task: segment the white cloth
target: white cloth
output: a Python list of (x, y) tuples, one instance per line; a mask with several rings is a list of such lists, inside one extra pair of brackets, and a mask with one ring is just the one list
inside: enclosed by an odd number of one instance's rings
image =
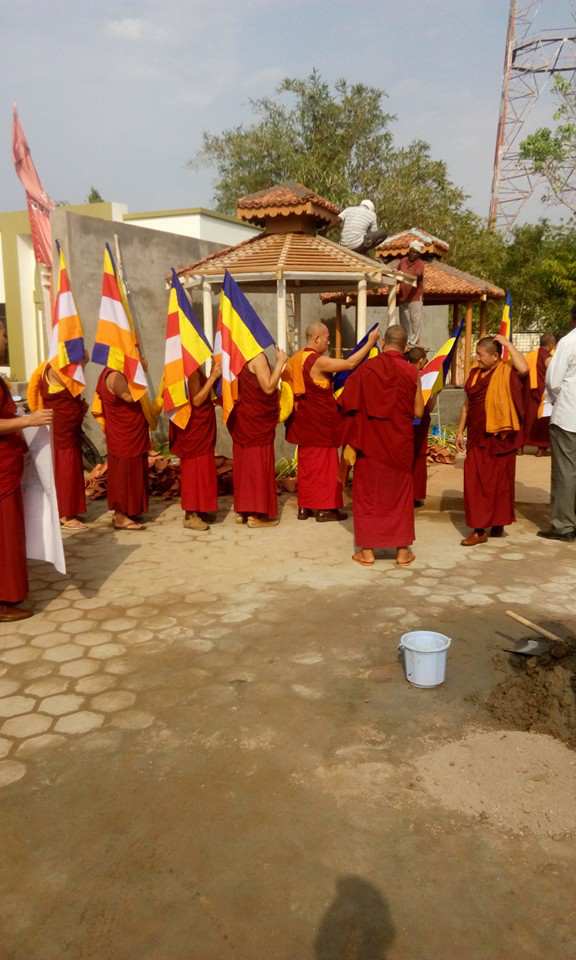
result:
[(576, 328), (560, 339), (546, 373), (546, 389), (552, 403), (551, 424), (555, 425), (568, 432), (576, 433)]
[(66, 568), (54, 475), (51, 430), (46, 426), (24, 428), (23, 432), (28, 448), (21, 485), (24, 505), (26, 540), (26, 555), (28, 559), (42, 560), (52, 564), (59, 573), (66, 574)]
[(355, 249), (362, 245), (367, 231), (377, 229), (377, 220), (375, 212), (370, 210), (365, 206), (359, 205), (346, 208), (339, 214), (339, 218), (342, 222), (342, 227), (340, 243), (348, 248)]

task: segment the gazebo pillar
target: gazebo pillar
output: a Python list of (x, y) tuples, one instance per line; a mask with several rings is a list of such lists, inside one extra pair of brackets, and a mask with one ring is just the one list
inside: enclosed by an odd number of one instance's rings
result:
[(342, 357), (342, 304), (337, 302), (336, 307), (335, 330), (335, 355), (338, 360)]
[(466, 303), (465, 326), (464, 355), (464, 376), (466, 380), (470, 371), (471, 365), (471, 352), (472, 344), (473, 322), (473, 304), (471, 300)]
[(297, 289), (293, 295), (294, 312), (293, 325), (293, 336), (291, 330), (290, 345), (290, 351), (299, 349), (301, 342), (301, 292)]
[(367, 281), (365, 277), (359, 280), (358, 285), (357, 305), (356, 314), (356, 335), (358, 341), (366, 334), (367, 326)]
[(487, 328), (487, 300), (485, 297), (479, 301), (479, 338), (483, 338), (486, 334)]
[(287, 351), (287, 312), (286, 289), (286, 282), (284, 278), (277, 278), (277, 344), (281, 350)]
[(202, 280), (202, 295), (203, 313), (204, 333), (209, 343), (213, 345), (213, 324), (212, 301), (212, 297), (211, 284), (206, 280)]
[[(455, 349), (452, 357), (450, 373), (450, 381), (452, 386), (457, 386), (457, 359), (458, 349)], [(452, 303), (452, 320), (451, 333), (454, 334), (457, 329), (459, 321), (459, 315), (460, 303)]]
[(388, 319), (387, 326), (395, 324), (396, 320), (397, 292), (397, 287), (396, 283), (391, 283), (388, 293), (387, 307), (388, 313)]

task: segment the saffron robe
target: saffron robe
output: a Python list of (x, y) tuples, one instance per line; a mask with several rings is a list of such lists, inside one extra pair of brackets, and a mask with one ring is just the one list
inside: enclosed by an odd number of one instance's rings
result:
[[(17, 433), (0, 434), (0, 603), (18, 604), (26, 598), (28, 591), (28, 583), (26, 559), (26, 542), (23, 503), (20, 484), (22, 476), (26, 444), (21, 434)], [(16, 416), (16, 407), (5, 381), (0, 376), (0, 419), (11, 419)]]
[(343, 419), (336, 400), (333, 395), (331, 376), (323, 387), (312, 378), (311, 371), (320, 354), (311, 350), (305, 358), (302, 367), (304, 392), (295, 396), (295, 408), (286, 425), (286, 439), (298, 445), (298, 504), (301, 508), (315, 510), (330, 510), (342, 507), (343, 502), (338, 451), (342, 441)]
[(275, 474), (274, 442), (279, 410), (278, 390), (268, 395), (261, 388), (255, 375), (246, 364), (238, 376), (238, 398), (228, 419), (227, 425), (233, 441), (233, 468), (234, 508), (237, 513), (260, 514), (270, 518), (277, 517), (277, 498)]
[(346, 417), (344, 441), (357, 451), (353, 482), (353, 509), (355, 540), (360, 548), (395, 548), (409, 545), (414, 541), (413, 432), (414, 406), (418, 382), (418, 371), (397, 351), (386, 350), (378, 356), (366, 361), (349, 377), (339, 400)]
[(125, 401), (111, 392), (106, 383), (107, 376), (115, 371), (105, 368), (99, 378), (96, 389), (101, 399), (107, 446), (107, 496), (109, 509), (116, 511), (130, 517), (136, 517), (146, 513), (148, 506), (148, 468), (149, 426), (140, 404)]
[(427, 487), (427, 466), (428, 438), (431, 418), (429, 410), (425, 410), (420, 422), (414, 425), (414, 454), (413, 469), (414, 497), (415, 501), (423, 501), (426, 499)]
[(49, 369), (45, 369), (39, 386), (43, 408), (53, 410), (53, 422), (52, 427), (54, 458), (54, 471), (59, 513), (61, 517), (75, 517), (86, 512), (85, 484), (82, 457), (82, 426), (85, 410), (85, 403), (81, 396), (73, 397), (66, 387), (56, 391), (51, 390), (47, 377)]
[[(169, 428), (170, 451), (180, 458), (181, 476), (181, 506), (186, 512), (213, 513), (217, 512), (217, 476), (214, 452), (216, 441), (216, 418), (212, 400), (210, 396), (199, 406), (191, 405), (191, 414), (186, 427), (182, 429), (171, 422)], [(206, 384), (206, 376), (199, 370), (201, 388)]]
[[(465, 386), (468, 401), (466, 458), (464, 464), (464, 495), (466, 522), (472, 529), (487, 529), (493, 526), (506, 526), (516, 521), (514, 508), (516, 455), (522, 441), (522, 430), (495, 434), (486, 433), (486, 396), (490, 380), (496, 368), (480, 377), (476, 368), (471, 371)], [(517, 372), (512, 368), (510, 379), (511, 396), (520, 421), (523, 415), (523, 383)]]
[(543, 400), (546, 376), (546, 362), (551, 353), (545, 348), (539, 346), (536, 363), (537, 386), (528, 388), (526, 399), (524, 441), (527, 445), (531, 445), (543, 449), (550, 449), (550, 436), (549, 431), (550, 417), (538, 417)]

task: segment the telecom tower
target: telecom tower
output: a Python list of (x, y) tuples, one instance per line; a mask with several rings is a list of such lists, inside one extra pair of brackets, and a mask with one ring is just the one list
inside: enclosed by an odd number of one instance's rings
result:
[[(523, 206), (531, 196), (536, 186), (535, 179), (519, 155), (522, 130), (528, 115), (554, 74), (564, 72), (572, 83), (576, 80), (576, 31), (573, 26), (565, 31), (548, 30), (537, 36), (530, 36), (533, 21), (541, 4), (538, 0), (510, 0), (510, 6), (506, 42), (501, 100), (494, 159), (489, 221), (489, 226), (510, 232)], [(567, 179), (572, 171), (567, 171)]]

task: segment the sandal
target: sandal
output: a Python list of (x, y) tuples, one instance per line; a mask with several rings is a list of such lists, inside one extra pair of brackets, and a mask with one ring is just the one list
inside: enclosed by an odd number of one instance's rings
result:
[(409, 557), (407, 560), (401, 561), (397, 559), (395, 561), (395, 565), (399, 567), (408, 566), (416, 560), (416, 555), (409, 549)]
[(371, 566), (375, 564), (375, 560), (366, 560), (362, 558), (361, 553), (357, 553), (352, 555), (352, 560), (363, 566)]

